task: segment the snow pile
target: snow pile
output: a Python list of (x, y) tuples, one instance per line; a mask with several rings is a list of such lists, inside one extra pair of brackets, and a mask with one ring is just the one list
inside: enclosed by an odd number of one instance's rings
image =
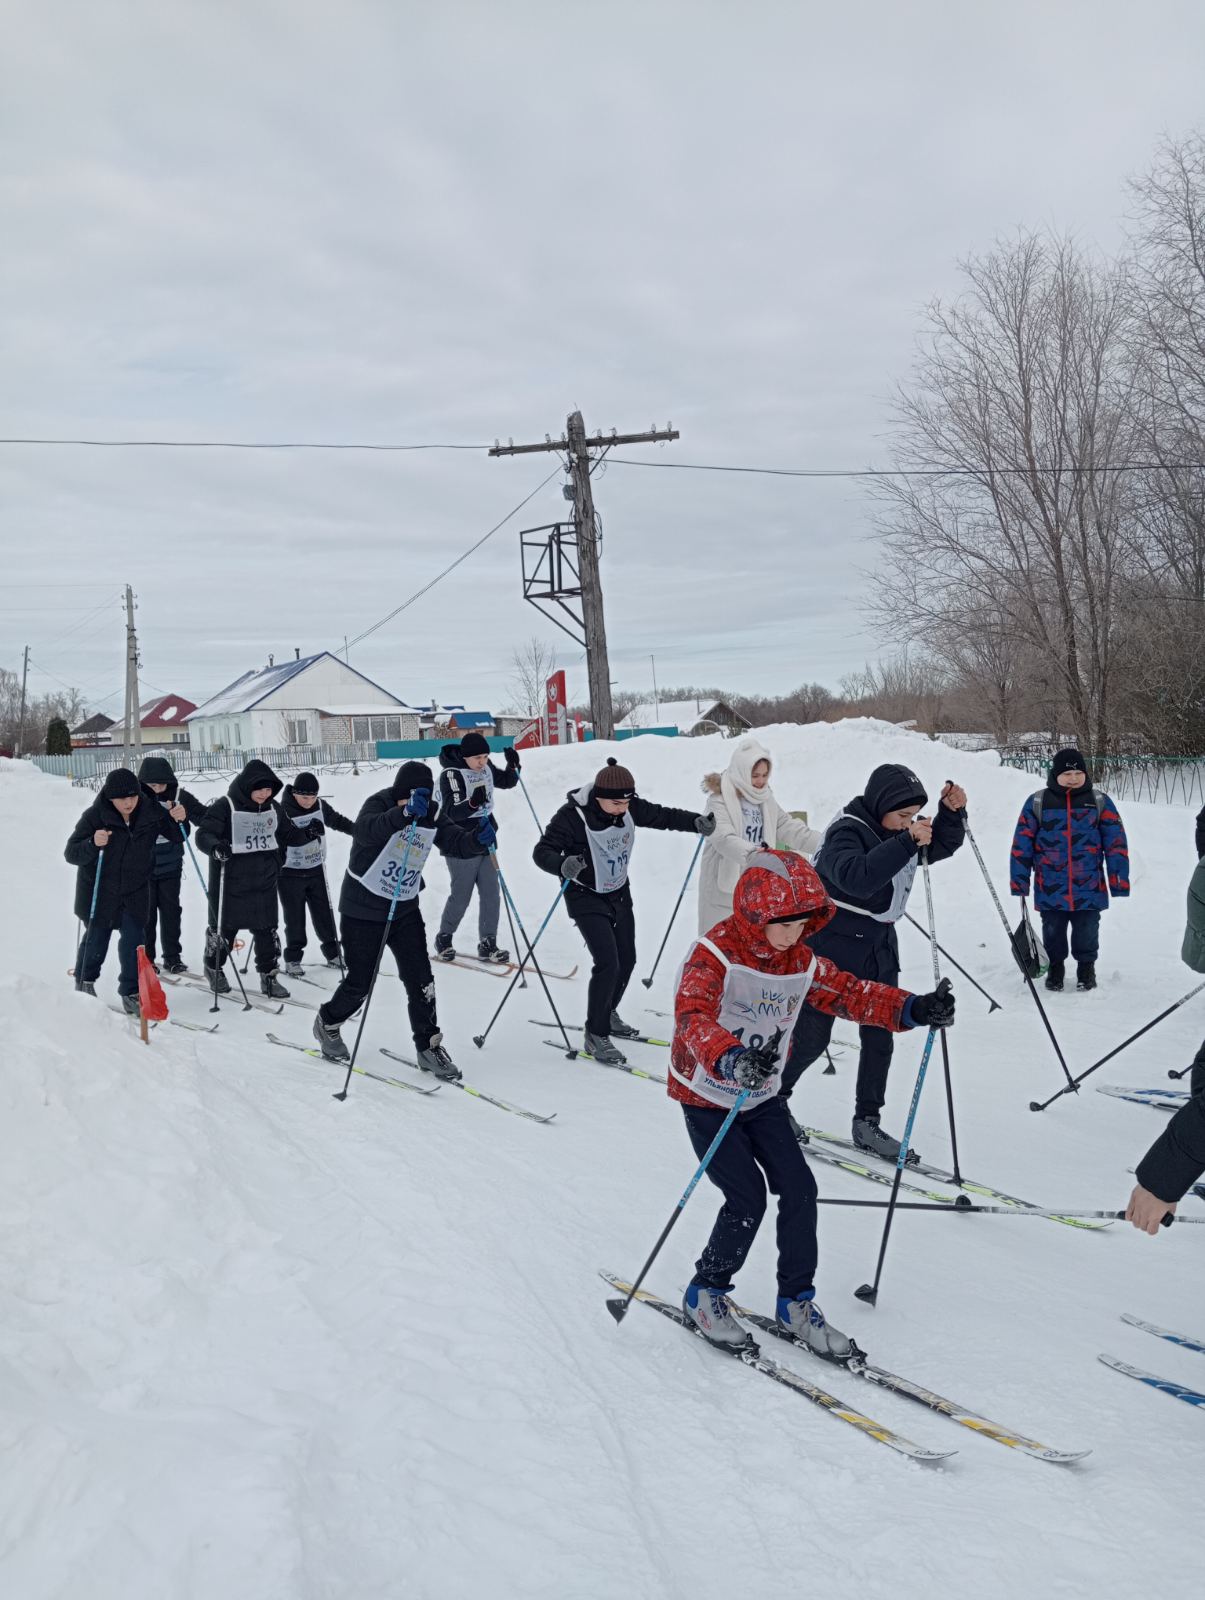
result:
[[(946, 1469), (918, 1469), (636, 1308), (619, 1331), (605, 1313), (598, 1267), (635, 1272), (694, 1167), (679, 1113), (656, 1085), (565, 1059), (543, 1043), (548, 1004), (537, 984), (516, 993), (480, 1054), (472, 1045), (505, 991), (500, 978), (446, 968), (436, 974), (447, 1040), (470, 1081), (558, 1118), (543, 1128), (446, 1089), (427, 1100), (357, 1077), (345, 1106), (330, 1098), (342, 1075), (266, 1041), (267, 1030), (306, 1043), (309, 1012), (270, 1018), (225, 1007), (215, 1036), (160, 1026), (147, 1048), (105, 1007), (70, 992), (72, 875), (61, 848), (89, 794), (20, 764), (0, 763), (7, 916), (0, 927), (0, 1163), (5, 1185), (0, 1261), (0, 1590), (23, 1600), (204, 1600), (227, 1595), (265, 1600), (682, 1597), (719, 1585), (765, 1595), (795, 1583), (838, 1596), (1129, 1594), (1152, 1587), (1169, 1600), (1198, 1592), (1185, 1530), (1199, 1521), (1200, 1415), (1097, 1364), (1102, 1349), (1201, 1387), (1205, 1361), (1120, 1324), (1122, 1310), (1200, 1334), (1203, 1229), (1086, 1234), (1045, 1221), (901, 1214), (875, 1312), (851, 1297), (873, 1268), (881, 1214), (828, 1208), (822, 1218), (819, 1299), (883, 1363), (1053, 1445), (1095, 1452), (1079, 1469), (1044, 1467), (777, 1345), (771, 1353), (913, 1439), (960, 1451)], [(963, 981), (951, 1052), (965, 1172), (1047, 1205), (1122, 1205), (1161, 1114), (1087, 1092), (1036, 1118), (1025, 1107), (1060, 1079), (969, 850), (933, 871), (939, 938), (1005, 1005), (995, 1016)], [(1135, 896), (1104, 917), (1100, 992), (1049, 998), (1072, 1068), (1082, 1068), (1192, 985), (1177, 958), (1193, 821), (1184, 811), (1126, 804)], [(935, 793), (948, 776), (968, 787), (972, 821), (1002, 894), (1012, 823), (1033, 779), (884, 724), (858, 722), (759, 730), (775, 757), (775, 795), (822, 826), (882, 760), (906, 760)], [(699, 778), (726, 762), (726, 741), (649, 739), (531, 754), (523, 774), (541, 820), (612, 751), (654, 800), (699, 806)], [(635, 852), (641, 976), (647, 973), (696, 841), (648, 834)], [(536, 827), (518, 792), (499, 796), (500, 858), (529, 932), (535, 932), (557, 888), (529, 862)], [(1155, 1086), (1197, 1046), (1205, 1013), (1188, 1006), (1100, 1076)], [(670, 1297), (687, 1280), (717, 1203), (703, 1184), (658, 1263), (650, 1285)], [(797, 1099), (811, 1123), (847, 1131), (855, 1059), (843, 1053), (836, 1078), (808, 1073)], [(362, 1063), (402, 1075), (376, 1049), (409, 1045), (400, 987), (389, 977), (372, 1005)], [(694, 917), (690, 894), (651, 993), (635, 984), (624, 1011), (656, 1032)], [(937, 1073), (926, 1089), (914, 1143), (934, 1162), (950, 1160), (944, 1097)], [(767, 1223), (739, 1285), (745, 1303), (770, 1308), (774, 1229)], [(887, 1122), (901, 1126), (921, 1048), (916, 1035), (898, 1045)], [(540, 949), (558, 972), (583, 958), (574, 930), (559, 911)], [(323, 781), (323, 792), (348, 813), (384, 781), (383, 773)], [(932, 986), (927, 942), (901, 929), (905, 984)], [(202, 894), (186, 867), (185, 958), (199, 967)], [(582, 1021), (585, 974), (549, 985), (567, 1021)], [(863, 1181), (819, 1168), (822, 1194), (880, 1197)], [(173, 1016), (207, 1021), (205, 994), (169, 988)], [(447, 882), (434, 862), (424, 903), (430, 926)], [(332, 837), (330, 875), (337, 886), (348, 844)], [(664, 1051), (633, 1046), (639, 1064), (664, 1071)]]

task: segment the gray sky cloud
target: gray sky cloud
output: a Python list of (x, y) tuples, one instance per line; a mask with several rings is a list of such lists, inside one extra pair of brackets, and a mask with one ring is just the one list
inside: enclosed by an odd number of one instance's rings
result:
[[(1126, 175), (1144, 167), (1160, 134), (1193, 126), (1205, 77), (1205, 12), (1179, 0), (985, 4), (614, 4), (600, 14), (555, 4), (239, 3), (55, 3), (9, 9), (0, 78), (0, 435), (485, 442), (556, 435), (574, 405), (593, 429), (675, 422), (684, 437), (654, 459), (854, 467), (883, 459), (890, 387), (908, 369), (921, 306), (957, 286), (956, 258), (1023, 224), (1057, 226), (1107, 250), (1119, 242)], [(0, 665), (15, 665), (27, 639), (40, 666), (100, 697), (121, 687), (120, 585), (137, 587), (147, 680), (199, 700), (268, 656), (341, 645), (426, 582), (541, 480), (552, 461), (478, 456), (0, 449), (5, 594), (0, 604)], [(597, 483), (614, 677), (644, 683), (653, 650), (661, 682), (713, 681), (759, 691), (836, 678), (878, 650), (863, 626), (856, 568), (872, 562), (871, 503), (858, 484), (652, 471), (613, 465)], [(521, 600), (517, 530), (564, 514), (557, 482), (465, 565), (351, 656), (402, 696), (499, 704), (511, 648), (535, 631), (557, 641), (580, 693), (579, 653)], [(113, 609), (55, 642), (109, 587)]]

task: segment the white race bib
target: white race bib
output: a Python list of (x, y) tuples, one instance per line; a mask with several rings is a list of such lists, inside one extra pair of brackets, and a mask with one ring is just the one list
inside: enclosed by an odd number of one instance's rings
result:
[[(792, 1031), (813, 979), (815, 958), (804, 973), (774, 976), (730, 961), (708, 938), (698, 940), (726, 969), (718, 1019), (719, 1024), (745, 1047), (760, 1048), (778, 1028), (783, 1031), (778, 1047), (778, 1071), (760, 1088), (750, 1093), (745, 1103), (746, 1107), (765, 1101), (777, 1093), (781, 1082), (781, 1069), (789, 1047)], [(687, 1077), (671, 1065), (672, 1075), (710, 1103), (730, 1109), (742, 1087), (735, 1082), (713, 1079), (700, 1064)]]
[(234, 853), (263, 854), (276, 850), (277, 816), (275, 805), (270, 805), (265, 812), (250, 812), (231, 807), (231, 848)]
[[(915, 856), (893, 876), (891, 902), (884, 912), (875, 912), (845, 903), (833, 897), (833, 904), (856, 915), (864, 916), (879, 922), (893, 924), (903, 917), (918, 867), (919, 857)], [(861, 819), (840, 811), (829, 825), (829, 830), (838, 821), (845, 819), (861, 822), (863, 826), (868, 826)]]
[(408, 827), (395, 833), (363, 875), (348, 874), (370, 892), (386, 900), (408, 901), (414, 899), (419, 893), (423, 869), (433, 847), (435, 836), (434, 828), (416, 829), (411, 844), (411, 831)]
[(742, 817), (742, 837), (745, 843), (760, 848), (764, 842), (764, 810), (761, 805), (747, 801), (742, 797), (740, 801)]
[(627, 881), (630, 861), (635, 839), (635, 825), (629, 813), (615, 824), (602, 830), (594, 830), (587, 825), (586, 834), (592, 859), (595, 891), (601, 893), (612, 893), (623, 887)]
[[(302, 845), (288, 845), (286, 852), (285, 867), (292, 870), (306, 870), (320, 866), (326, 861), (326, 838), (324, 828), (319, 834)], [(303, 828), (308, 828), (316, 821), (321, 820), (321, 807), (319, 802), (309, 813), (302, 813), (290, 818), (294, 825)]]

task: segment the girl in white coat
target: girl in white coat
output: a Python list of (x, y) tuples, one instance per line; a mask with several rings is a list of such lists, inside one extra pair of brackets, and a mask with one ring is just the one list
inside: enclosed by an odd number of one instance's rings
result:
[(736, 746), (726, 771), (707, 775), (701, 784), (705, 794), (716, 797), (711, 807), (717, 823), (713, 834), (706, 839), (699, 877), (698, 925), (701, 935), (732, 914), (734, 888), (749, 858), (763, 848), (789, 850), (810, 856), (821, 844), (824, 835), (780, 808), (769, 787), (771, 757), (756, 740), (744, 739)]

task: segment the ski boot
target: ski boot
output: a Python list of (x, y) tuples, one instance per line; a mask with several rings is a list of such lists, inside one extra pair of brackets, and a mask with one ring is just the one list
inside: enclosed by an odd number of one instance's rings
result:
[(313, 1035), (321, 1050), (323, 1057), (328, 1061), (346, 1063), (351, 1058), (337, 1026), (324, 1023), (320, 1012), (316, 1015), (313, 1030)]
[(188, 969), (185, 963), (180, 958), (174, 958), (170, 959), (165, 959), (163, 963), (163, 970), (169, 975), (175, 976), (186, 973)]
[(304, 979), (304, 965), (299, 961), (290, 961), (286, 960), (284, 964), (284, 969), (285, 975), (295, 979)]
[(691, 1282), (686, 1291), (683, 1302), (683, 1310), (693, 1326), (710, 1342), (731, 1350), (747, 1349), (756, 1352), (757, 1346), (750, 1332), (733, 1316), (728, 1295), (731, 1286), (725, 1289), (706, 1288)]
[[(878, 1116), (868, 1117), (854, 1117), (852, 1125), (852, 1141), (860, 1149), (890, 1162), (898, 1162), (900, 1151), (900, 1142), (880, 1128)], [(916, 1165), (920, 1158), (914, 1150), (909, 1149), (905, 1165)]]
[(322, 954), (326, 967), (342, 971), (340, 946), (335, 944), (330, 946), (322, 946)]
[(1097, 986), (1095, 963), (1090, 961), (1079, 961), (1077, 965), (1077, 990), (1082, 991), (1094, 990)]
[[(229, 994), (231, 990), (231, 985), (223, 969), (219, 969), (216, 975), (216, 988), (219, 995)], [(215, 976), (214, 969), (206, 962), (203, 966), (203, 973), (207, 986), (212, 990), (215, 984)]]
[(609, 1037), (593, 1035), (587, 1028), (584, 1033), (583, 1048), (585, 1052), (603, 1065), (614, 1066), (625, 1066), (628, 1060), (616, 1047)]
[(460, 1081), (462, 1074), (444, 1047), (442, 1033), (436, 1033), (431, 1036), (428, 1048), (418, 1051), (418, 1063), (421, 1069), (429, 1072), (445, 1081), (452, 1082)]
[(611, 1035), (624, 1038), (636, 1038), (639, 1034), (639, 1029), (625, 1022), (619, 1015), (617, 1011), (612, 1010), (610, 1017), (610, 1031)]
[(828, 1324), (814, 1297), (814, 1290), (807, 1290), (793, 1298), (778, 1296), (776, 1321), (780, 1327), (789, 1332), (794, 1339), (817, 1357), (844, 1365), (862, 1353), (851, 1338)]
[(78, 984), (78, 992), (85, 994), (92, 997), (96, 997), (95, 983), (85, 981)]
[(123, 1011), (128, 1016), (139, 1017), (141, 1013), (139, 994), (135, 994), (121, 995), (120, 999)]
[(277, 972), (274, 971), (260, 974), (259, 983), (261, 993), (266, 997), (277, 1000), (282, 1000), (290, 998), (290, 992), (279, 982)]
[(437, 932), (434, 943), (434, 951), (436, 958), (448, 962), (456, 961), (458, 953), (453, 946), (452, 936)]
[(1051, 961), (1045, 979), (1045, 988), (1052, 992), (1062, 992), (1064, 986), (1065, 964), (1061, 961)]
[(810, 1145), (810, 1138), (804, 1127), (800, 1124), (788, 1110), (787, 1114), (792, 1133), (798, 1143), (802, 1146)]
[(494, 939), (483, 939), (478, 942), (477, 953), (477, 959), (482, 962), (505, 964), (511, 959), (509, 950), (499, 948)]

